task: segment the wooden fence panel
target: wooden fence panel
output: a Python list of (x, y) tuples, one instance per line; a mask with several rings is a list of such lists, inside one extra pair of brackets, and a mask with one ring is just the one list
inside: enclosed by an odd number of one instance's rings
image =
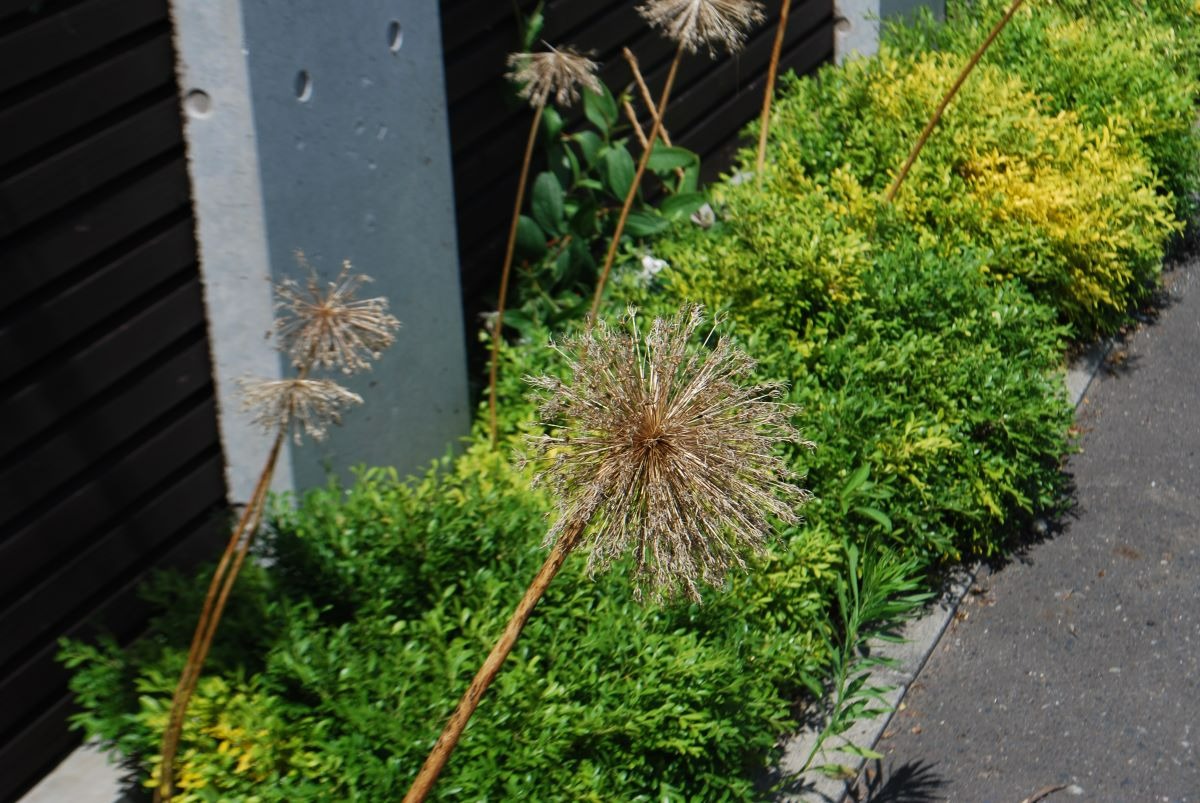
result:
[(71, 710), (65, 671), (54, 662), (58, 638), (110, 632), (127, 641), (143, 629), (147, 612), (135, 593), (138, 584), (154, 566), (193, 564), (218, 549), (226, 496), (177, 95), (167, 0), (0, 0), (0, 397), (0, 768), (0, 800), (14, 799), (79, 741), (64, 723)]

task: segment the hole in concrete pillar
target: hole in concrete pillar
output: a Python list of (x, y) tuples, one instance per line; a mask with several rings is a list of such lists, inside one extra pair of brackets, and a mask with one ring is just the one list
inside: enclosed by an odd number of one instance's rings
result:
[(294, 86), (295, 95), (299, 101), (306, 102), (311, 98), (312, 92), (312, 79), (310, 74), (305, 70), (300, 70), (296, 76)]
[(396, 53), (401, 49), (403, 42), (403, 30), (400, 22), (396, 20), (392, 20), (388, 25), (387, 32), (387, 39), (389, 48), (392, 53)]
[(194, 118), (205, 118), (210, 115), (212, 107), (211, 97), (206, 92), (196, 89), (188, 92), (184, 99), (183, 105), (185, 110), (188, 115)]

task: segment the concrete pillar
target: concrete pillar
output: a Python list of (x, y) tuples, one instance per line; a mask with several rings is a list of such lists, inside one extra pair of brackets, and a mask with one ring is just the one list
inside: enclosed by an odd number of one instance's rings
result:
[(310, 488), (356, 464), (397, 466), (403, 475), (442, 455), (469, 428), (469, 416), (438, 0), (358, 0), (349, 4), (322, 0), (173, 0), (185, 109), (189, 152), (231, 495), (244, 501), (266, 451), (265, 439), (248, 431), (235, 397), (235, 378), (246, 373), (268, 376), (288, 373), (262, 338), (272, 319), (268, 279), (300, 276), (292, 252), (302, 249), (323, 278), (333, 278), (345, 258), (376, 280), (365, 291), (387, 297), (402, 326), (395, 344), (369, 373), (340, 380), (364, 397), (365, 405), (351, 409), (325, 442), (291, 449), (276, 487)]

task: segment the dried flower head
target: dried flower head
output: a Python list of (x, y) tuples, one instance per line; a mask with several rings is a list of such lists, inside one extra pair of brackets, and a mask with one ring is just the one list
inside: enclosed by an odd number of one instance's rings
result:
[(556, 103), (561, 106), (566, 106), (578, 101), (580, 87), (597, 92), (601, 89), (595, 74), (598, 65), (568, 46), (557, 50), (551, 46), (547, 52), (510, 54), (507, 61), (511, 70), (506, 77), (522, 86), (519, 94), (536, 108), (544, 105), (550, 96), (554, 96)]
[(282, 429), (292, 429), (295, 443), (300, 446), (302, 430), (316, 441), (325, 438), (329, 424), (341, 424), (341, 411), (352, 404), (363, 404), (363, 398), (330, 380), (293, 378), (282, 380), (243, 379), (239, 381), (243, 396), (243, 409), (254, 411), (254, 423), (273, 433)]
[(555, 348), (566, 358), (573, 378), (526, 378), (541, 391), (541, 414), (552, 430), (530, 442), (543, 467), (534, 480), (556, 490), (561, 516), (547, 539), (551, 542), (573, 523), (591, 520), (581, 542), (590, 546), (589, 571), (604, 568), (621, 555), (633, 552), (637, 596), (647, 587), (658, 600), (682, 593), (699, 600), (698, 582), (718, 583), (732, 565), (743, 566), (743, 554), (761, 549), (771, 531), (771, 516), (791, 524), (807, 494), (791, 483), (792, 475), (772, 448), (777, 442), (802, 440), (790, 422), (795, 410), (779, 402), (784, 388), (776, 384), (745, 386), (755, 362), (724, 339), (695, 345), (692, 338), (704, 317), (701, 306), (683, 308), (672, 320), (655, 319), (643, 344), (635, 311), (631, 309), (615, 331), (602, 323)]
[(738, 51), (745, 41), (752, 26), (765, 19), (761, 3), (750, 0), (648, 0), (637, 9), (645, 19), (665, 35), (694, 54), (704, 47), (713, 56), (719, 44), (732, 53)]
[(360, 370), (369, 370), (373, 359), (394, 342), (394, 332), (400, 325), (398, 320), (387, 313), (387, 298), (356, 299), (359, 287), (372, 280), (363, 274), (352, 275), (349, 260), (345, 261), (336, 279), (323, 287), (301, 251), (296, 253), (297, 260), (309, 274), (303, 285), (291, 279), (285, 279), (276, 286), (276, 309), (283, 310), (273, 326), (282, 352), (288, 355), (296, 367), (338, 368), (347, 374)]

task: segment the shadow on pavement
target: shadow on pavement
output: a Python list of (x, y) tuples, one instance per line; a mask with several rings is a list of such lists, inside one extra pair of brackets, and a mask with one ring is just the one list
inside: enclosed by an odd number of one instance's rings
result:
[(946, 783), (934, 770), (935, 765), (919, 761), (884, 768), (881, 761), (877, 760), (867, 765), (856, 784), (849, 791), (846, 799), (858, 803), (931, 803), (939, 799), (936, 794)]

